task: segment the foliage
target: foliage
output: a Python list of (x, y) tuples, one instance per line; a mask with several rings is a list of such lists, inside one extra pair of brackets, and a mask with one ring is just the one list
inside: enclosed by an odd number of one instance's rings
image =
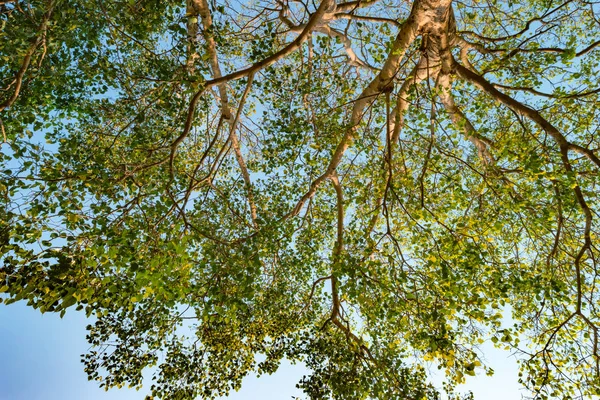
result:
[(70, 306), (96, 317), (87, 337), (94, 348), (82, 358), (88, 375), (105, 387), (140, 386), (145, 368), (156, 367), (148, 398), (182, 399), (213, 398), (238, 388), (244, 375), (274, 373), (283, 359), (305, 363), (312, 372), (297, 384), (312, 399), (433, 399), (440, 395), (427, 381), (427, 367), (433, 364), (446, 372), (448, 392), (476, 372), (493, 373), (478, 346), (489, 341), (520, 356), (521, 382), (536, 398), (573, 398), (600, 394), (598, 279), (598, 121), (599, 5), (588, 1), (432, 0), (284, 1), (30, 0), (0, 0), (0, 127), (3, 135), (0, 181), (0, 290), (4, 304), (22, 300), (43, 312), (65, 312)]

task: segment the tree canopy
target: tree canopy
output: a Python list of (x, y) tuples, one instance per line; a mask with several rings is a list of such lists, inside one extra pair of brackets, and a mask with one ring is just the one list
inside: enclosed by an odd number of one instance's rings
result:
[(0, 126), (2, 137), (0, 183), (0, 300), (7, 304), (23, 299), (42, 312), (64, 312), (71, 307), (95, 317), (87, 338), (94, 347), (82, 359), (89, 377), (105, 387), (141, 386), (143, 370), (154, 367), (148, 398), (176, 399), (215, 398), (239, 387), (244, 375), (274, 373), (283, 359), (305, 364), (311, 372), (297, 383), (310, 399), (436, 399), (440, 391), (428, 382), (428, 366), (445, 371), (447, 392), (475, 373), (494, 373), (479, 347), (488, 341), (517, 355), (521, 382), (533, 397), (570, 399), (600, 394), (598, 223), (600, 3), (580, 0), (314, 0), (0, 0)]

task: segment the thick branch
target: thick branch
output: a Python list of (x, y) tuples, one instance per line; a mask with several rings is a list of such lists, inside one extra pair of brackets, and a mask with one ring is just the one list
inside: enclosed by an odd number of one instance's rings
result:
[[(344, 49), (347, 55), (349, 64), (357, 67), (361, 67), (373, 70), (374, 68), (369, 65), (357, 56), (352, 47), (352, 43), (346, 34), (332, 28), (328, 24), (328, 22), (339, 14), (334, 15), (330, 13), (327, 13), (319, 24), (314, 29), (315, 32), (319, 32), (333, 38), (336, 38), (340, 40), (344, 46)], [(287, 13), (289, 12), (289, 8), (285, 4), (281, 3), (282, 10), (279, 13), (279, 19), (288, 27), (291, 32), (301, 32), (305, 28), (305, 24), (296, 25), (288, 18)]]
[(349, 127), (337, 147), (324, 173), (312, 182), (308, 191), (299, 201), (296, 206), (287, 217), (295, 216), (300, 212), (306, 201), (314, 195), (317, 189), (327, 178), (331, 177), (337, 167), (341, 161), (344, 154), (347, 149), (351, 144), (357, 132), (365, 110), (369, 105), (373, 103), (376, 97), (384, 91), (390, 88), (401, 62), (408, 47), (414, 40), (417, 34), (418, 26), (416, 19), (416, 6), (413, 11), (400, 30), (389, 54), (380, 72), (369, 84), (362, 92), (354, 103), (350, 120)]
[(202, 89), (197, 92), (192, 98), (188, 107), (188, 111), (183, 132), (172, 142), (170, 158), (171, 176), (173, 172), (172, 166), (177, 148), (182, 141), (186, 138), (190, 131), (193, 123), (196, 104), (204, 93), (210, 88), (216, 85), (245, 77), (271, 65), (297, 50), (301, 45), (309, 36), (329, 7), (331, 0), (324, 0), (314, 14), (312, 15), (303, 31), (296, 37), (296, 39), (279, 51), (272, 55), (248, 67), (214, 79), (205, 82)]
[(401, 27), (402, 25), (400, 22), (394, 19), (381, 17), (370, 16), (356, 15), (348, 13), (338, 13), (334, 15), (336, 19), (343, 19), (363, 21), (370, 22), (382, 23), (386, 23), (391, 24), (397, 27)]
[(486, 37), (479, 34), (475, 32), (469, 31), (464, 31), (459, 33), (471, 35), (483, 41), (495, 43), (505, 41), (514, 38), (519, 37), (530, 29), (532, 23), (540, 21), (543, 22), (543, 19), (558, 11), (573, 1), (574, 0), (568, 0), (553, 9), (548, 11), (539, 17), (535, 17), (531, 19), (526, 23), (525, 27), (516, 33), (500, 37), (494, 38)]
[(493, 163), (495, 158), (488, 152), (488, 147), (492, 142), (488, 139), (481, 136), (475, 129), (469, 120), (455, 102), (451, 92), (451, 83), (449, 74), (440, 73), (437, 82), (440, 88), (439, 95), (441, 101), (452, 120), (454, 124), (462, 129), (466, 137), (477, 149), (480, 159), (485, 163)]
[[(203, 26), (203, 35), (205, 39), (209, 62), (213, 75), (213, 79), (218, 79), (222, 77), (222, 74), (218, 59), (216, 45), (212, 31), (213, 24), (207, 0), (192, 0), (194, 10), (200, 15)], [(228, 120), (231, 118), (231, 112), (229, 104), (227, 90), (225, 82), (217, 83), (221, 104), (221, 111), (225, 119)]]
[(341, 260), (343, 249), (344, 216), (343, 192), (336, 172), (329, 178), (330, 179), (335, 189), (336, 195), (337, 221), (337, 239), (334, 247), (333, 256), (333, 261), (334, 267), (331, 276), (331, 283), (333, 304), (331, 318), (335, 322), (340, 315), (340, 303), (337, 286), (337, 267)]
[(13, 94), (7, 98), (4, 102), (0, 103), (0, 112), (11, 106), (19, 96), (23, 81), (24, 76), (30, 65), (32, 57), (40, 46), (44, 44), (46, 38), (48, 26), (54, 10), (55, 4), (53, 0), (49, 5), (48, 11), (44, 15), (42, 22), (38, 30), (38, 34), (26, 53), (20, 68), (16, 74), (12, 84), (15, 84)]
[(555, 140), (561, 149), (571, 150), (582, 154), (599, 167), (600, 167), (600, 159), (590, 150), (576, 144), (570, 143), (558, 129), (542, 116), (539, 112), (501, 92), (482, 76), (466, 68), (453, 60), (453, 69), (459, 76), (475, 85), (496, 100), (504, 104), (517, 113), (525, 116), (537, 124)]
[(253, 79), (254, 74), (251, 74), (248, 79), (248, 83), (240, 101), (234, 121), (231, 123), (230, 134), (230, 138), (238, 164), (240, 167), (246, 188), (248, 201), (250, 207), (252, 222), (255, 228), (257, 228), (257, 211), (249, 173), (241, 151), (239, 141), (235, 132), (244, 104), (248, 95), (249, 94)]

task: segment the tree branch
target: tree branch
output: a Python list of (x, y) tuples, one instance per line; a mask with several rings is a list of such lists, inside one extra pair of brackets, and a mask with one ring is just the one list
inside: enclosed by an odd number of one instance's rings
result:
[[(349, 126), (335, 151), (325, 172), (311, 183), (309, 190), (298, 202), (295, 207), (286, 217), (287, 218), (297, 215), (305, 204), (305, 202), (315, 194), (317, 189), (322, 183), (326, 179), (330, 178), (341, 161), (345, 152), (352, 142), (354, 137), (357, 133), (359, 124), (362, 120), (363, 114), (368, 105), (372, 104), (377, 96), (390, 87), (408, 47), (414, 40), (416, 36), (418, 27), (416, 19), (417, 7), (415, 6), (409, 17), (404, 23), (397, 36), (386, 60), (379, 73), (365, 88), (354, 103), (351, 115)], [(415, 5), (420, 4), (417, 1)]]
[(242, 154), (239, 142), (235, 131), (245, 102), (250, 90), (253, 80), (253, 74), (250, 74), (248, 78), (248, 83), (240, 101), (234, 121), (231, 123), (230, 134), (230, 138), (239, 167), (240, 167), (245, 184), (247, 193), (247, 197), (250, 208), (252, 221), (254, 228), (258, 228), (257, 219), (257, 208), (254, 200), (254, 196), (252, 188), (252, 184), (248, 170)]
[(469, 70), (452, 59), (453, 64), (453, 68), (457, 75), (478, 87), (493, 98), (502, 103), (517, 113), (525, 116), (537, 124), (555, 140), (561, 149), (571, 150), (579, 153), (585, 156), (597, 166), (600, 167), (600, 160), (591, 150), (576, 144), (569, 142), (559, 130), (547, 120), (537, 111), (505, 94), (501, 92), (482, 76), (474, 72)]
[(494, 158), (489, 152), (488, 148), (492, 143), (490, 140), (480, 135), (475, 129), (469, 120), (456, 104), (451, 92), (451, 83), (449, 74), (441, 73), (438, 76), (438, 84), (441, 89), (438, 94), (441, 101), (456, 126), (462, 128), (465, 136), (477, 149), (480, 158), (485, 164), (494, 163)]
[(308, 37), (328, 9), (332, 0), (324, 0), (316, 11), (311, 17), (303, 30), (296, 38), (296, 39), (279, 51), (272, 55), (248, 67), (214, 79), (204, 82), (203, 86), (192, 98), (188, 107), (188, 111), (183, 131), (171, 144), (170, 162), (171, 180), (173, 179), (173, 163), (177, 148), (180, 144), (188, 135), (191, 129), (193, 123), (196, 105), (201, 96), (211, 87), (217, 85), (245, 77), (271, 65), (297, 50)]
[[(0, 112), (11, 106), (19, 96), (24, 76), (30, 65), (32, 57), (40, 46), (44, 44), (46, 37), (49, 23), (53, 13), (55, 5), (55, 1), (50, 1), (48, 9), (44, 15), (42, 22), (38, 30), (38, 34), (26, 53), (20, 68), (16, 74), (13, 83), (15, 87), (12, 95), (7, 98), (4, 102), (0, 103)], [(3, 4), (9, 3), (7, 2)]]

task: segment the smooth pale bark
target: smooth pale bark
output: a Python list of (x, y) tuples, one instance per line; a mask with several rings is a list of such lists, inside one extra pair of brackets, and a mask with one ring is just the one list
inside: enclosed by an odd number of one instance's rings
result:
[(188, 135), (194, 122), (195, 108), (198, 101), (207, 90), (214, 86), (231, 81), (240, 79), (245, 77), (267, 67), (284, 58), (291, 53), (299, 49), (301, 45), (310, 35), (318, 23), (325, 14), (332, 0), (324, 0), (316, 11), (311, 17), (302, 32), (297, 36), (295, 40), (276, 53), (248, 67), (211, 80), (205, 81), (202, 88), (193, 96), (188, 107), (188, 111), (183, 131), (171, 144), (171, 152), (170, 157), (171, 171), (174, 158), (177, 148), (180, 144)]
[[(229, 128), (229, 135), (228, 139), (231, 143), (246, 186), (247, 198), (250, 209), (251, 218), (253, 226), (257, 229), (257, 209), (254, 199), (250, 177), (240, 146), (236, 131), (244, 105), (250, 91), (254, 74), (253, 73), (248, 76), (248, 82), (245, 90), (239, 102), (235, 117), (232, 121), (232, 112), (227, 91), (227, 85), (225, 81), (217, 85), (221, 107), (221, 113)], [(213, 73), (213, 79), (221, 78), (222, 74), (218, 58), (217, 46), (212, 33), (213, 24), (209, 6), (206, 0), (192, 0), (193, 8), (196, 13), (200, 16), (203, 27), (203, 33), (210, 66)]]
[(490, 140), (481, 136), (475, 129), (472, 124), (455, 102), (451, 92), (451, 81), (448, 74), (440, 73), (437, 79), (438, 85), (440, 88), (439, 97), (454, 124), (462, 129), (465, 136), (477, 149), (479, 155), (484, 163), (493, 163), (494, 159), (488, 150), (488, 146), (492, 143)]
[[(329, 320), (362, 347), (367, 355), (371, 353), (363, 341), (350, 330), (341, 313), (341, 303), (336, 266), (343, 254), (344, 216), (343, 187), (336, 171), (346, 152), (358, 135), (366, 112), (381, 95), (385, 93), (388, 105), (387, 142), (388, 149), (387, 160), (388, 170), (383, 181), (387, 189), (392, 179), (394, 146), (399, 140), (406, 112), (411, 108), (408, 99), (411, 89), (420, 83), (435, 80), (438, 91), (435, 95), (441, 102), (453, 123), (473, 145), (484, 163), (494, 163), (495, 159), (491, 152), (492, 140), (480, 135), (467, 116), (456, 103), (452, 90), (452, 83), (456, 80), (466, 81), (516, 113), (534, 122), (554, 139), (561, 153), (564, 167), (567, 172), (574, 172), (568, 153), (574, 151), (583, 155), (598, 167), (600, 161), (593, 151), (571, 142), (547, 119), (536, 110), (503, 93), (476, 71), (469, 61), (468, 49), (485, 51), (483, 47), (468, 42), (458, 34), (450, 0), (415, 0), (407, 20), (397, 24), (399, 31), (383, 64), (353, 103), (348, 126), (325, 168), (291, 210), (283, 219), (291, 218), (298, 215), (324, 182), (329, 179), (334, 185), (337, 202), (337, 238), (333, 251), (334, 258), (330, 276), (317, 279), (312, 287), (309, 302), (317, 283), (330, 279), (333, 303)], [(172, 158), (178, 144), (186, 137), (192, 124), (195, 105), (200, 96), (213, 86), (218, 88), (222, 114), (226, 120), (230, 120), (231, 112), (226, 83), (247, 76), (252, 77), (254, 73), (282, 59), (295, 50), (315, 32), (341, 39), (350, 65), (373, 69), (357, 57), (349, 37), (328, 25), (335, 19), (363, 19), (385, 23), (385, 18), (361, 17), (350, 14), (358, 7), (366, 7), (374, 2), (350, 2), (339, 4), (323, 2), (306, 23), (294, 25), (287, 15), (286, 7), (282, 6), (279, 18), (291, 31), (298, 34), (294, 41), (274, 55), (245, 69), (224, 76), (221, 72), (215, 43), (210, 35), (205, 35), (209, 63), (214, 75), (192, 99), (184, 131), (172, 144)], [(583, 243), (574, 261), (577, 296), (575, 303), (575, 312), (558, 327), (551, 337), (574, 317), (579, 316), (591, 327), (597, 336), (597, 328), (582, 311), (582, 279), (581, 265), (586, 254), (591, 251), (591, 232), (592, 214), (581, 189), (575, 185), (573, 191), (585, 217)], [(244, 102), (248, 94), (251, 82), (251, 77), (238, 107), (235, 121), (229, 121), (231, 142), (247, 188), (253, 223), (256, 229), (256, 206), (253, 200), (250, 180), (238, 139), (234, 132)], [(408, 76), (399, 77), (403, 63), (417, 38), (421, 39), (420, 53), (417, 64)], [(207, 0), (192, 0), (201, 18), (205, 32), (210, 31), (211, 21)], [(384, 195), (376, 199), (377, 207), (367, 229), (367, 237), (377, 222), (379, 214), (385, 207), (386, 199)], [(389, 111), (390, 95), (401, 81), (400, 87), (395, 95), (396, 103), (393, 110)], [(459, 46), (462, 65), (455, 60), (450, 50)], [(597, 47), (595, 43), (583, 50), (582, 55)], [(420, 179), (423, 183), (426, 163)], [(596, 345), (592, 352), (597, 356), (598, 350)], [(378, 197), (385, 190), (378, 190)], [(421, 186), (422, 205), (424, 196)]]
[(365, 109), (375, 101), (376, 97), (385, 90), (391, 90), (392, 82), (405, 55), (406, 51), (415, 38), (419, 27), (418, 20), (419, 9), (418, 4), (421, 2), (416, 2), (410, 15), (403, 24), (395, 40), (391, 50), (380, 72), (361, 93), (354, 103), (351, 115), (349, 126), (342, 139), (339, 143), (324, 173), (314, 180), (311, 184), (309, 189), (296, 205), (289, 216), (297, 216), (307, 200), (313, 196), (321, 184), (332, 175), (341, 161), (345, 152), (351, 144), (354, 137), (358, 131), (358, 127), (362, 119)]

